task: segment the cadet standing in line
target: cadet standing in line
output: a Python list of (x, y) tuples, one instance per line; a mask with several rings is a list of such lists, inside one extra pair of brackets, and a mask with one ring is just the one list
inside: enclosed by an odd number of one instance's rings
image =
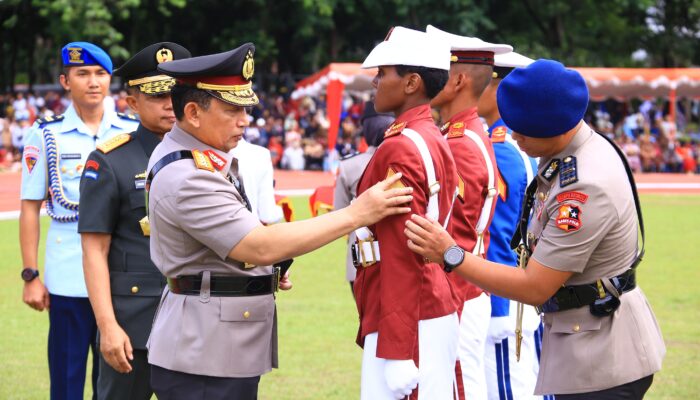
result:
[[(520, 150), (516, 142), (511, 136), (511, 131), (501, 119), (496, 100), (496, 95), (499, 84), (515, 67), (525, 67), (535, 61), (514, 52), (494, 56), (494, 77), (480, 98), (478, 105), (478, 113), (487, 121), (499, 171), (498, 194), (494, 216), (490, 226), (491, 242), (486, 255), (488, 260), (512, 266), (517, 266), (517, 255), (509, 246), (517, 225), (526, 188), (533, 179), (537, 169), (536, 161)], [(528, 399), (536, 398), (533, 394), (539, 367), (542, 327), (539, 316), (533, 307), (528, 305), (523, 308), (522, 337), (522, 349), (518, 360), (516, 353), (516, 338), (515, 331), (517, 315), (517, 303), (491, 293), (491, 313), (485, 358), (486, 375), (489, 400), (512, 399)]]
[[(89, 302), (82, 270), (82, 252), (77, 228), (80, 178), (88, 156), (98, 144), (103, 143), (119, 133), (133, 131), (139, 123), (134, 118), (115, 113), (115, 109), (105, 109), (103, 101), (109, 90), (113, 63), (108, 55), (96, 45), (85, 42), (72, 42), (63, 47), (61, 53), (63, 65), (59, 83), (71, 94), (72, 102), (63, 115), (37, 120), (27, 137), (22, 160), (22, 175), (20, 229), (20, 243), (24, 268), (21, 275), (24, 280), (23, 302), (39, 311), (49, 309), (49, 327), (48, 350), (51, 399), (83, 399), (88, 349), (93, 348), (93, 389), (97, 386), (98, 358), (95, 352), (96, 330), (95, 319)], [(46, 240), (45, 273), (46, 287), (39, 277), (37, 256), (40, 236), (39, 214), (44, 199), (51, 222)]]
[(160, 42), (144, 48), (113, 73), (123, 79), (128, 94), (127, 103), (140, 117), (141, 122), (136, 131), (130, 134), (122, 133), (108, 143), (102, 144), (88, 157), (80, 186), (80, 206), (81, 216), (78, 226), (83, 248), (83, 266), (88, 293), (99, 331), (100, 359), (100, 374), (97, 387), (99, 399), (150, 399), (152, 394), (150, 383), (150, 367), (147, 362), (146, 343), (165, 280), (150, 260), (148, 230), (145, 206), (145, 173), (149, 157), (166, 132), (171, 129), (175, 119), (169, 93), (176, 80), (158, 72), (156, 68), (160, 63), (191, 57), (189, 51), (174, 42)]
[(238, 178), (238, 161), (229, 153), (241, 138), (248, 123), (246, 108), (258, 103), (251, 81), (254, 71), (254, 46), (249, 43), (231, 51), (160, 64), (157, 69), (177, 79), (172, 91), (173, 108), (177, 121), (150, 157), (146, 184), (149, 195), (148, 207), (151, 231), (151, 259), (167, 278), (168, 286), (163, 294), (148, 343), (152, 387), (159, 400), (176, 399), (203, 399), (256, 400), (260, 376), (277, 366), (277, 346), (275, 294), (277, 288), (289, 289), (292, 285), (273, 263), (311, 251), (363, 225), (372, 224), (385, 216), (409, 212), (409, 208), (399, 206), (411, 200), (411, 188), (393, 189), (389, 187), (401, 177), (392, 177), (377, 185), (348, 208), (309, 220), (265, 226), (251, 213), (244, 186)]
[[(457, 167), (459, 188), (452, 215), (453, 235), (461, 247), (480, 257), (485, 257), (490, 238), (489, 227), (495, 206), (497, 191), (496, 185), (498, 173), (492, 145), (477, 114), (477, 104), (482, 93), (492, 78), (494, 54), (512, 51), (512, 46), (488, 43), (476, 38), (453, 35), (429, 25), (426, 32), (451, 46), (451, 58), (450, 77), (445, 87), (431, 102), (431, 106), (439, 110), (442, 123), (441, 132), (446, 138)], [(485, 400), (487, 391), (484, 364), (484, 355), (491, 308), (488, 294), (475, 285), (455, 275), (449, 274), (455, 289), (456, 300), (460, 306), (460, 337), (458, 351), (459, 364), (456, 369), (459, 399), (470, 399)]]
[[(438, 265), (411, 254), (401, 234), (408, 216), (395, 216), (356, 231), (356, 259), (358, 266), (354, 289), (360, 320), (357, 341), (364, 349), (362, 367), (361, 399), (400, 399), (411, 394), (411, 399), (447, 399), (452, 395), (458, 338), (457, 306), (447, 277)], [(362, 68), (379, 68), (372, 85), (376, 87), (375, 106), (376, 112), (392, 112), (398, 117), (384, 135), (384, 140), (368, 164), (358, 184), (357, 191), (360, 195), (385, 177), (400, 173), (404, 176), (396, 186), (414, 187), (413, 212), (427, 215), (444, 223), (448, 222), (457, 182), (457, 172), (448, 145), (433, 122), (430, 102), (446, 84), (450, 65), (450, 52), (448, 43), (432, 40), (426, 33), (396, 26), (382, 43), (376, 46), (364, 61)]]
[[(585, 81), (579, 73), (551, 60), (538, 60), (526, 67), (515, 69), (500, 84), (497, 94), (498, 109), (521, 149), (531, 156), (540, 158), (538, 174), (525, 193), (526, 201), (512, 245), (524, 240), (521, 253), (523, 269), (494, 263), (465, 253), (438, 224), (414, 215), (408, 223), (406, 231), (411, 249), (432, 260), (442, 261), (446, 271), (451, 271), (498, 295), (537, 306), (543, 311), (544, 333), (541, 361), (535, 394), (553, 394), (559, 400), (582, 399), (642, 399), (652, 382), (653, 374), (660, 370), (665, 348), (657, 322), (644, 294), (636, 284), (636, 269), (644, 253), (644, 229), (634, 180), (623, 153), (606, 137), (593, 131), (582, 119), (588, 104), (588, 91)], [(642, 233), (642, 250), (638, 248), (638, 223)]]
[[(360, 178), (371, 158), (382, 141), (384, 133), (394, 120), (393, 115), (377, 113), (374, 107), (374, 102), (369, 101), (365, 103), (361, 123), (362, 135), (368, 145), (366, 152), (344, 157), (340, 163), (334, 191), (334, 201), (333, 208), (337, 210), (348, 206), (357, 195), (356, 189)], [(350, 284), (351, 292), (356, 273), (356, 268), (352, 259), (352, 246), (356, 239), (354, 232), (348, 235), (348, 246), (346, 264), (346, 278)]]
[(250, 202), (253, 214), (257, 216), (260, 221), (265, 224), (272, 224), (282, 221), (284, 217), (281, 207), (276, 204), (274, 190), (274, 184), (273, 167), (270, 152), (267, 148), (248, 142), (242, 138), (234, 149), (231, 150), (232, 155), (239, 161), (239, 175), (247, 190), (246, 193)]

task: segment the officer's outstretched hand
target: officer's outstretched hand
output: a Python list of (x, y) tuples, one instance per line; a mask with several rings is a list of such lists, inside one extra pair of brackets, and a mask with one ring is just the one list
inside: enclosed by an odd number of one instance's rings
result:
[(133, 359), (133, 350), (128, 336), (124, 330), (115, 322), (100, 329), (100, 350), (106, 362), (117, 371), (121, 373), (128, 373), (132, 371), (132, 367), (129, 361)]
[(438, 222), (413, 214), (410, 219), (406, 221), (406, 226), (405, 233), (408, 239), (408, 246), (411, 250), (435, 263), (443, 264), (443, 254), (450, 246), (455, 245), (455, 242), (449, 234)]
[(37, 277), (31, 281), (24, 284), (23, 293), (23, 302), (32, 308), (38, 311), (42, 311), (49, 308), (50, 304), (49, 295), (48, 291), (45, 286), (41, 281), (39, 277)]
[(403, 214), (410, 212), (412, 210), (406, 205), (414, 198), (411, 194), (414, 189), (410, 187), (392, 188), (392, 185), (401, 178), (401, 173), (397, 173), (376, 184), (358, 196), (358, 198), (348, 207), (352, 215), (355, 219), (357, 227), (360, 227), (372, 225), (390, 215)]
[(411, 394), (418, 384), (419, 371), (413, 360), (386, 360), (384, 371), (385, 378), (388, 386), (396, 399), (402, 399)]

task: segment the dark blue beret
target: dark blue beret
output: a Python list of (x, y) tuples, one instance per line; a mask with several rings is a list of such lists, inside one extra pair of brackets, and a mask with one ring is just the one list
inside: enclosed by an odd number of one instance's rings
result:
[(563, 64), (553, 60), (539, 59), (525, 68), (517, 68), (501, 81), (497, 93), (497, 102), (500, 114), (505, 124), (515, 132), (529, 137), (546, 138), (557, 136), (566, 133), (577, 125), (581, 121), (588, 106), (589, 95), (585, 80), (577, 71), (565, 68)]
[(112, 74), (113, 64), (111, 59), (105, 51), (99, 47), (91, 43), (85, 42), (71, 42), (64, 46), (61, 52), (64, 67), (68, 67), (98, 65), (104, 68), (110, 75)]

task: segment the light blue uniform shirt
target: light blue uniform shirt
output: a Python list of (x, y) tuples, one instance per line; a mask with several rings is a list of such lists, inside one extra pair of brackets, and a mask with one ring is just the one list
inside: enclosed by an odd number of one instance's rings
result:
[[(71, 103), (63, 115), (63, 119), (57, 121), (34, 124), (25, 140), (25, 148), (22, 160), (22, 177), (21, 200), (43, 200), (48, 198), (49, 176), (47, 166), (47, 159), (43, 133), (46, 128), (54, 133), (57, 149), (57, 163), (64, 197), (71, 202), (79, 202), (79, 182), (89, 153), (96, 149), (96, 145), (120, 133), (135, 131), (139, 122), (118, 114), (112, 109), (106, 109), (96, 136), (94, 136), (79, 117)], [(45, 285), (51, 294), (73, 297), (87, 297), (82, 266), (82, 252), (80, 236), (77, 232), (77, 222), (59, 222), (52, 219), (47, 235), (44, 274)], [(66, 209), (53, 201), (55, 215), (71, 215), (75, 212)]]

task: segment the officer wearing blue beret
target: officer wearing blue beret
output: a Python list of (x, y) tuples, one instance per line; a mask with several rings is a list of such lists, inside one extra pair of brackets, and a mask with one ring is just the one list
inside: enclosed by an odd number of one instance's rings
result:
[[(653, 374), (660, 370), (665, 348), (657, 322), (645, 296), (636, 282), (635, 273), (644, 253), (644, 231), (641, 211), (634, 180), (623, 153), (606, 137), (593, 131), (582, 119), (588, 104), (588, 91), (585, 81), (579, 73), (551, 60), (538, 60), (524, 68), (517, 68), (502, 81), (497, 91), (497, 103), (502, 117), (520, 148), (532, 157), (540, 157), (537, 175), (527, 189), (518, 228), (510, 246), (518, 248), (520, 268), (489, 262), (464, 252), (438, 224), (414, 215), (406, 225), (411, 249), (426, 257), (443, 263), (446, 271), (451, 271), (495, 294), (538, 307), (543, 314), (544, 331), (539, 373), (535, 389), (536, 395), (553, 394), (558, 399), (642, 399), (652, 382)], [(638, 244), (638, 226), (642, 235), (641, 250)]]
[(84, 255), (83, 265), (88, 293), (99, 331), (100, 359), (100, 373), (97, 386), (99, 399), (149, 400), (153, 394), (150, 385), (150, 368), (147, 362), (146, 343), (165, 280), (150, 260), (149, 245), (149, 229), (145, 208), (145, 172), (149, 157), (162, 138), (172, 127), (175, 119), (170, 94), (175, 79), (158, 72), (157, 65), (190, 57), (190, 51), (175, 43), (161, 42), (147, 46), (114, 71), (114, 75), (122, 78), (128, 92), (127, 103), (139, 115), (141, 122), (135, 132), (120, 134), (107, 144), (101, 144), (89, 155), (80, 184), (80, 207), (81, 217), (78, 224)]
[[(63, 115), (37, 120), (27, 137), (22, 159), (22, 173), (20, 233), (23, 267), (21, 278), (25, 281), (22, 301), (39, 312), (48, 308), (50, 324), (48, 343), (49, 370), (51, 383), (51, 399), (83, 399), (88, 349), (93, 348), (93, 388), (97, 379), (96, 330), (95, 320), (88, 298), (83, 276), (81, 243), (77, 230), (80, 179), (89, 153), (119, 133), (133, 131), (139, 123), (135, 118), (122, 115), (104, 107), (104, 99), (108, 95), (112, 71), (112, 60), (99, 46), (85, 42), (72, 42), (63, 47), (61, 53), (63, 65), (60, 82), (64, 89), (71, 93), (72, 103)], [(39, 214), (44, 201), (51, 221), (46, 241), (46, 250), (43, 283), (39, 275), (37, 254), (40, 234)]]

